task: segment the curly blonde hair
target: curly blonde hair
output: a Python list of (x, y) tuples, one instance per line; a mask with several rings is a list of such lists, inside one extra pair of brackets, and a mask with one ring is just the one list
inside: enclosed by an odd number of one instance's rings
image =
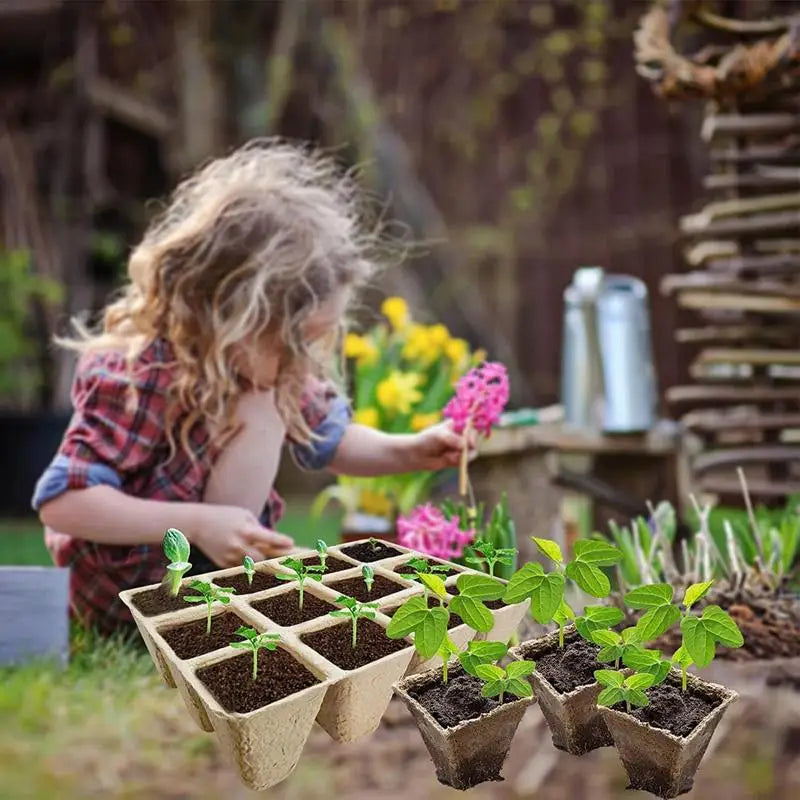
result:
[(290, 436), (305, 444), (314, 437), (301, 413), (301, 395), (308, 376), (329, 380), (337, 378), (337, 351), (345, 319), (317, 344), (304, 342), (303, 323), (325, 302), (343, 292), (347, 303), (372, 273), (377, 231), (365, 227), (361, 195), (351, 174), (342, 174), (333, 160), (314, 151), (273, 139), (253, 141), (203, 166), (177, 186), (165, 209), (151, 224), (128, 261), (128, 280), (119, 297), (105, 308), (100, 329), (92, 332), (75, 319), (76, 336), (59, 342), (77, 351), (119, 350), (126, 354), (130, 371), (143, 350), (159, 336), (170, 342), (177, 363), (176, 380), (168, 400), (167, 433), (174, 454), (177, 434), (182, 447), (191, 455), (188, 431), (201, 419), (215, 432), (213, 442), (219, 446), (236, 432), (235, 406), (243, 391), (235, 367), (237, 348), (244, 341), (256, 341), (266, 334), (279, 335), (289, 356), (280, 366), (275, 399)]

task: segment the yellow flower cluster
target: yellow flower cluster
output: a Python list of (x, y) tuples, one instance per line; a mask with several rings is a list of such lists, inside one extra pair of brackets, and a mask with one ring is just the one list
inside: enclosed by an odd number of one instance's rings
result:
[(378, 403), (389, 413), (409, 414), (412, 406), (422, 400), (422, 394), (418, 387), (422, 382), (422, 377), (416, 373), (404, 372), (395, 369), (389, 375), (377, 385), (376, 392)]
[(345, 357), (356, 360), (359, 366), (369, 366), (375, 363), (378, 359), (379, 354), (377, 346), (370, 338), (353, 333), (348, 333), (345, 338), (344, 347)]
[(381, 307), (381, 311), (385, 317), (389, 320), (390, 324), (395, 331), (401, 331), (408, 327), (410, 320), (409, 310), (406, 302), (403, 298), (394, 296), (384, 300)]

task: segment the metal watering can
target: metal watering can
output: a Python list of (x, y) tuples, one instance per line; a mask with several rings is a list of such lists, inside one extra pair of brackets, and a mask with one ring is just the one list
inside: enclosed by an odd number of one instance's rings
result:
[(577, 269), (572, 283), (565, 291), (562, 367), (562, 399), (565, 421), (574, 427), (614, 433), (631, 433), (649, 430), (656, 422), (656, 382), (652, 350), (647, 290), (643, 282), (633, 277), (621, 275), (606, 275), (599, 266)]

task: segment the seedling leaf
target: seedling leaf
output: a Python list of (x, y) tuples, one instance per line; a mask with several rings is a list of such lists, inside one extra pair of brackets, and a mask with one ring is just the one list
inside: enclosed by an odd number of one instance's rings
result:
[(449, 607), (452, 612), (461, 618), (463, 622), (473, 629), (479, 632), (486, 633), (493, 627), (494, 619), (490, 610), (479, 600), (469, 595), (465, 595), (459, 594), (450, 601)]
[(432, 591), (435, 595), (441, 599), (447, 599), (447, 591), (444, 582), (440, 576), (432, 573), (418, 573), (418, 577), (425, 587)]
[(190, 553), (190, 546), (188, 541), (182, 532), (174, 528), (169, 528), (165, 533), (163, 541), (163, 552), (170, 562), (188, 562)]
[(597, 704), (600, 706), (610, 707), (618, 703), (623, 701), (624, 697), (623, 691), (619, 688), (614, 686), (608, 686), (600, 692), (597, 699)]
[(521, 678), (531, 674), (535, 671), (535, 662), (529, 661), (516, 661), (509, 664), (506, 669), (506, 673), (509, 678)]
[(672, 603), (674, 590), (671, 584), (661, 583), (643, 586), (632, 590), (625, 595), (624, 600), (627, 607), (634, 609), (651, 609)]
[(618, 671), (602, 669), (604, 670), (595, 670), (594, 675), (595, 679), (602, 685), (608, 687), (622, 687), (626, 678), (623, 673)]
[(683, 645), (696, 665), (701, 668), (708, 666), (714, 658), (715, 652), (715, 644), (714, 637), (705, 624), (703, 620), (697, 617), (690, 616), (684, 618), (681, 623), (681, 628), (683, 635)]
[(564, 560), (561, 549), (557, 542), (552, 540), (534, 537), (531, 537), (532, 540), (542, 554), (543, 554), (548, 558), (558, 564), (563, 564)]
[(489, 664), (481, 664), (476, 666), (476, 670), (477, 676), (483, 680), (487, 681), (502, 680), (506, 674), (503, 669), (495, 665)]
[(506, 587), (503, 597), (503, 602), (509, 605), (521, 602), (530, 597), (532, 592), (532, 586), (531, 582), (534, 577), (545, 575), (543, 568), (538, 564), (534, 562), (528, 562), (519, 569), (510, 579)]
[(587, 564), (597, 566), (613, 566), (622, 560), (623, 554), (616, 546), (608, 543), (595, 540), (577, 540), (574, 545), (575, 560)]
[(737, 625), (727, 612), (718, 606), (712, 605), (705, 608), (701, 618), (710, 632), (715, 637), (716, 641), (726, 647), (733, 648), (741, 647), (744, 643), (743, 636)]
[(641, 637), (642, 641), (651, 641), (656, 639), (669, 629), (680, 617), (680, 611), (676, 606), (666, 603), (659, 606), (650, 608), (639, 620), (636, 627)]
[(464, 670), (468, 673), (478, 677), (475, 668), (478, 664), (482, 664), (494, 662), (502, 658), (506, 655), (508, 648), (506, 644), (499, 642), (477, 641), (472, 640), (468, 645), (467, 649), (459, 654), (459, 660)]
[(504, 594), (506, 590), (506, 586), (495, 579), (488, 576), (469, 574), (462, 574), (457, 578), (456, 585), (461, 596), (467, 595), (478, 600), (486, 600), (490, 601), (500, 599)]
[(684, 593), (683, 604), (688, 611), (696, 602), (705, 596), (713, 585), (713, 581), (691, 584)]
[(580, 560), (576, 560), (569, 563), (566, 568), (566, 576), (575, 582), (586, 593), (597, 598), (604, 598), (610, 594), (611, 586), (608, 577), (597, 567), (589, 563)]
[(648, 673), (637, 673), (632, 675), (626, 679), (624, 685), (630, 689), (646, 689), (651, 687), (654, 682), (654, 676)]

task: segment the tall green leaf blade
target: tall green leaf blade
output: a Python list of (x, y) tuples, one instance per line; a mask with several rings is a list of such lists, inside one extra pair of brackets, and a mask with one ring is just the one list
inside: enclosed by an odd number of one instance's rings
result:
[(566, 573), (567, 577), (574, 581), (583, 591), (592, 596), (598, 598), (603, 598), (608, 596), (611, 590), (611, 586), (608, 577), (597, 567), (582, 561), (573, 561), (568, 564), (566, 568)]

